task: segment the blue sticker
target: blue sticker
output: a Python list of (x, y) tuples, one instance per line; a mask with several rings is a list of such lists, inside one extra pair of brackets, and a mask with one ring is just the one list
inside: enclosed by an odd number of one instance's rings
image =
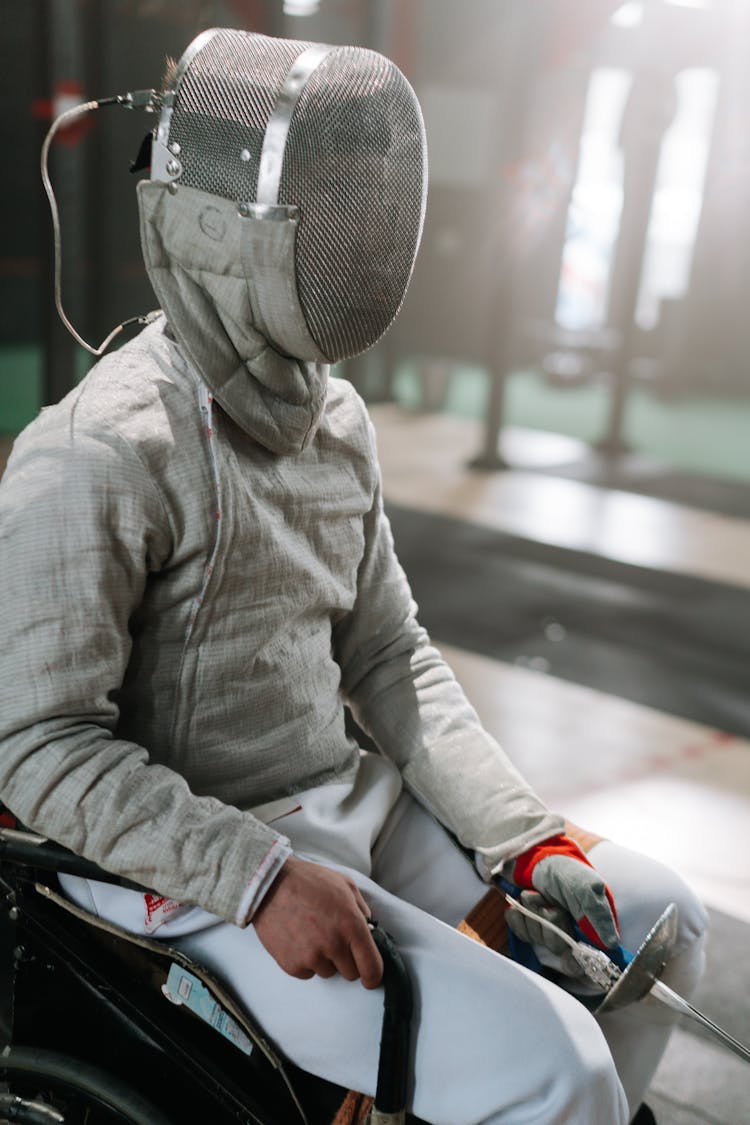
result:
[(199, 979), (174, 962), (170, 968), (166, 983), (162, 987), (162, 991), (168, 1000), (177, 1005), (183, 1004), (247, 1055), (251, 1054), (254, 1045), (236, 1021), (225, 1011)]

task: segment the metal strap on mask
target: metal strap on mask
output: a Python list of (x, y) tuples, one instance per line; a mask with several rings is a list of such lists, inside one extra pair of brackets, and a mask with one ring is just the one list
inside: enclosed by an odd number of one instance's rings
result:
[(266, 129), (260, 159), (257, 190), (257, 204), (275, 206), (278, 202), (278, 195), (285, 150), (292, 117), (302, 91), (313, 72), (328, 54), (336, 48), (329, 45), (315, 44), (303, 51), (294, 62), (285, 79)]
[(151, 153), (151, 179), (168, 183), (178, 180), (182, 172), (182, 162), (178, 159), (179, 146), (168, 147), (168, 142), (175, 99), (179, 85), (193, 60), (197, 55), (221, 29), (210, 28), (198, 35), (189, 45), (177, 63), (171, 76), (169, 88), (161, 94), (161, 114), (154, 136)]

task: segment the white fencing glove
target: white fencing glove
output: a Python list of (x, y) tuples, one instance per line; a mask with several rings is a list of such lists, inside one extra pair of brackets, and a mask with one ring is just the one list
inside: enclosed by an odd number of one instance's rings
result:
[[(616, 909), (610, 890), (575, 842), (567, 836), (559, 835), (536, 845), (505, 866), (504, 875), (526, 891), (540, 892), (531, 901), (521, 898), (522, 904), (545, 916), (568, 932), (572, 931), (570, 919), (574, 920), (581, 932), (598, 947), (605, 949), (618, 945), (619, 937)], [(506, 916), (513, 933), (524, 940), (543, 944), (556, 953), (562, 952), (563, 942), (558, 936), (511, 909)]]

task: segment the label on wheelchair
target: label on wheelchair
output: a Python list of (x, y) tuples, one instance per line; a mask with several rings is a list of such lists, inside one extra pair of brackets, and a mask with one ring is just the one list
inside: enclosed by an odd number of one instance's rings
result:
[(245, 1053), (249, 1056), (253, 1048), (252, 1042), (233, 1018), (225, 1011), (199, 979), (177, 964), (172, 963), (167, 979), (161, 990), (166, 998), (175, 1005), (184, 1005)]

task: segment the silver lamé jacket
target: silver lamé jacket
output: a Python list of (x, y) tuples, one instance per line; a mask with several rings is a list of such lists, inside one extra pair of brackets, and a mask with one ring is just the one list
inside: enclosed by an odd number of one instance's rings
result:
[[(345, 702), (415, 795), (472, 850), (487, 878), (507, 858), (562, 829), (482, 727), (451, 673), (422, 629), (384, 517), (373, 433), (363, 403), (349, 384), (322, 371), (301, 380), (299, 364), (287, 372), (246, 364), (241, 410), (237, 387), (216, 399), (163, 316), (93, 370), (61, 403), (46, 410), (16, 441), (0, 490), (0, 579), (4, 596), (0, 656), (0, 797), (27, 825), (101, 864), (179, 901), (191, 902), (240, 925), (247, 921), (248, 888), (259, 884), (280, 846), (280, 836), (249, 810), (283, 796), (352, 776), (358, 768), (359, 748), (344, 729)], [(211, 346), (219, 347), (221, 330), (204, 308), (201, 323)], [(282, 393), (267, 393), (270, 377), (289, 381)]]

